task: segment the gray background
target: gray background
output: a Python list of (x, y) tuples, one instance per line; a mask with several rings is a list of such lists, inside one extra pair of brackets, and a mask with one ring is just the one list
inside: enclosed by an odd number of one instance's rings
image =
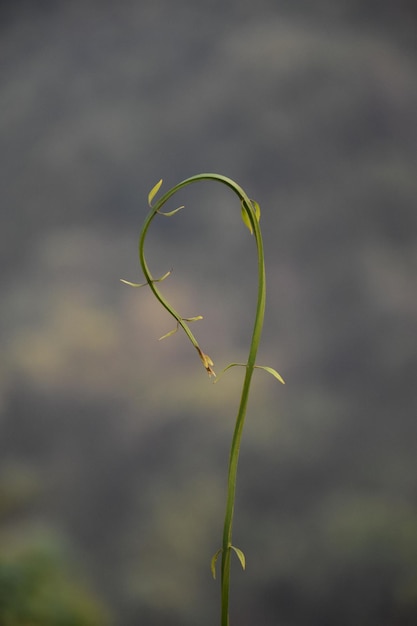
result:
[[(193, 350), (179, 333), (161, 343), (156, 342), (173, 324), (147, 292), (120, 285), (119, 277), (141, 282), (136, 250), (140, 225), (147, 213), (147, 192), (162, 176), (165, 189), (191, 175), (208, 170), (234, 177), (261, 206), (267, 265), (268, 305), (259, 362), (279, 369), (288, 384), (284, 388), (261, 372), (255, 378), (242, 449), (234, 541), (247, 555), (247, 571), (243, 574), (237, 564), (232, 573), (232, 624), (299, 626), (409, 626), (417, 621), (416, 313), (417, 155), (416, 11), (413, 2), (331, 2), (147, 0), (3, 3), (0, 12), (1, 261), (0, 358), (0, 616), (14, 594), (10, 563), (23, 577), (34, 554), (64, 576), (63, 590), (76, 578), (79, 587), (66, 611), (86, 593), (92, 608), (86, 624), (207, 626), (218, 621), (219, 590), (209, 571), (210, 558), (220, 545), (228, 450), (242, 377), (237, 368), (211, 386)], [(208, 182), (182, 192), (173, 202), (187, 207), (170, 220), (161, 218), (152, 229), (147, 250), (155, 276), (174, 268), (163, 289), (184, 316), (205, 315), (193, 329), (220, 371), (228, 362), (245, 360), (255, 303), (256, 275), (254, 243), (240, 219), (240, 209), (231, 192)], [(66, 625), (63, 608), (47, 624)]]

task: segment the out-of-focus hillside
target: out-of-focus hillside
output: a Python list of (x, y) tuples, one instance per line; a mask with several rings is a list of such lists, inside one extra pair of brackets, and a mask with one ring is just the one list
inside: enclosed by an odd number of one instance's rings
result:
[[(19, 613), (21, 622), (96, 624), (209, 625), (218, 618), (218, 585), (211, 580), (209, 563), (221, 536), (228, 446), (241, 382), (240, 372), (231, 371), (213, 387), (181, 334), (157, 343), (173, 324), (145, 290), (128, 289), (118, 279), (141, 280), (135, 247), (149, 189), (163, 176), (165, 188), (200, 171), (217, 171), (234, 178), (261, 204), (267, 263), (268, 299), (265, 330), (259, 361), (277, 368), (287, 381), (285, 389), (260, 373), (256, 376), (242, 452), (237, 506), (236, 543), (247, 553), (247, 572), (234, 572), (232, 624), (411, 626), (417, 620), (417, 467), (416, 456), (417, 292), (417, 57), (414, 45), (416, 10), (411, 2), (257, 2), (76, 2), (1, 5), (0, 78), (1, 195), (0, 266), (2, 301), (0, 312), (0, 621), (15, 611), (23, 587), (37, 598), (38, 615)], [(149, 255), (155, 275), (174, 269), (164, 288), (184, 315), (205, 315), (194, 329), (219, 370), (229, 362), (243, 360), (251, 332), (256, 276), (254, 243), (241, 221), (239, 208), (229, 192), (204, 182), (174, 199), (187, 208), (168, 220), (162, 217), (150, 234)], [(51, 610), (50, 583), (54, 579), (62, 602)]]

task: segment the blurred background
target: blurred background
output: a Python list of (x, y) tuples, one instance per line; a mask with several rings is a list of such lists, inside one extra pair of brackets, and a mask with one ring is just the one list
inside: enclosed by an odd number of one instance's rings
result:
[[(220, 546), (228, 452), (243, 377), (237, 367), (212, 386), (191, 346), (180, 333), (157, 343), (174, 325), (147, 290), (126, 288), (118, 279), (142, 282), (136, 247), (149, 190), (162, 176), (165, 190), (192, 174), (211, 170), (234, 178), (261, 206), (267, 265), (268, 299), (264, 334), (258, 361), (278, 369), (288, 384), (284, 387), (265, 374), (256, 374), (242, 447), (234, 541), (247, 555), (247, 572), (232, 568), (232, 623), (241, 626), (410, 626), (417, 623), (417, 244), (417, 11), (414, 1), (298, 0), (74, 0), (66, 2), (2, 2), (0, 12), (1, 262), (0, 357), (0, 625), (60, 626), (208, 626), (219, 622), (219, 589), (210, 572), (210, 558)], [(189, 187), (172, 202), (187, 205), (175, 218), (155, 220), (148, 242), (149, 263), (155, 276), (174, 268), (163, 290), (183, 316), (205, 315), (193, 329), (218, 369), (246, 357), (255, 305), (256, 265), (254, 242), (241, 221), (239, 206), (230, 190), (209, 182)]]

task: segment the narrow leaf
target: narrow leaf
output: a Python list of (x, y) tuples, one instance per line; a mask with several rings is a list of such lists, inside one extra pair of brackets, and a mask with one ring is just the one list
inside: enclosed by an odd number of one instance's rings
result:
[[(251, 222), (248, 213), (246, 209), (244, 200), (241, 200), (241, 212), (242, 220), (249, 230), (251, 234), (253, 234), (253, 230)], [(259, 203), (254, 200), (250, 200), (251, 205), (255, 215), (256, 220), (259, 222), (260, 218), (260, 207)]]
[(245, 570), (246, 565), (245, 556), (243, 552), (238, 548), (234, 546), (230, 546), (234, 551), (238, 557), (241, 564), (243, 570)]
[(241, 216), (244, 223), (247, 227), (249, 230), (252, 235), (253, 233), (252, 225), (251, 223), (246, 209), (245, 208), (244, 202), (242, 199), (241, 204)]
[(266, 366), (261, 366), (255, 365), (255, 368), (262, 369), (269, 373), (273, 376), (280, 382), (283, 384), (285, 384), (285, 382), (281, 375), (274, 369), (270, 367)]
[(156, 211), (158, 212), (158, 214), (168, 217), (170, 217), (172, 216), (184, 208), (185, 208), (184, 205), (181, 206), (169, 212)]
[(157, 279), (155, 279), (151, 282), (161, 282), (167, 278), (172, 272), (172, 270), (170, 270), (167, 272), (161, 277)]
[(160, 341), (171, 336), (177, 332), (179, 328), (179, 326), (177, 323), (177, 327), (159, 338), (159, 342)]
[(218, 558), (222, 552), (222, 551), (221, 547), (212, 557), (210, 566), (212, 575), (215, 580), (216, 578), (216, 565)]
[(121, 282), (129, 286), (134, 287), (140, 287), (145, 286), (149, 283), (140, 283), (142, 284), (135, 283), (122, 279), (120, 279), (120, 283)]
[(151, 190), (148, 195), (148, 203), (151, 208), (152, 205), (152, 201), (155, 196), (159, 190), (162, 184), (163, 180), (161, 179)]
[(261, 213), (260, 208), (260, 206), (258, 202), (254, 200), (251, 200), (252, 205), (254, 209), (255, 215), (258, 222), (259, 222)]
[[(140, 287), (148, 285), (148, 283), (147, 282), (143, 283), (135, 283), (122, 279), (120, 279), (121, 282), (129, 286), (134, 287)], [(161, 277), (156, 279), (151, 280), (152, 283), (161, 282), (167, 278), (172, 272), (172, 270), (171, 270), (167, 272)]]
[(236, 366), (246, 367), (246, 364), (240, 363), (231, 363), (222, 370), (215, 381), (214, 381), (215, 383), (219, 381), (223, 374), (229, 369)]

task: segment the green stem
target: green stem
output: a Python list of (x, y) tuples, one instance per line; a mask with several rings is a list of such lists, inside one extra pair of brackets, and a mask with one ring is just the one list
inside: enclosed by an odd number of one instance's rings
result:
[(187, 323), (172, 307), (165, 299), (156, 285), (145, 258), (144, 247), (146, 236), (151, 222), (168, 200), (180, 189), (193, 183), (204, 180), (212, 180), (220, 182), (232, 189), (240, 199), (242, 210), (245, 212), (255, 238), (257, 249), (258, 273), (258, 283), (257, 304), (251, 342), (248, 357), (237, 417), (234, 430), (229, 459), (227, 495), (223, 532), (221, 570), (221, 626), (229, 626), (230, 565), (232, 546), (232, 535), (234, 511), (239, 454), (243, 429), (247, 408), (251, 381), (262, 331), (265, 307), (266, 290), (264, 256), (262, 238), (257, 215), (253, 204), (242, 188), (232, 180), (222, 175), (210, 173), (204, 173), (186, 179), (169, 190), (154, 205), (145, 220), (139, 240), (139, 257), (142, 269), (148, 284), (156, 297), (162, 305), (175, 319), (178, 325), (182, 327), (191, 342), (197, 350), (208, 372), (213, 373), (209, 365), (204, 360), (205, 355), (201, 350)]

